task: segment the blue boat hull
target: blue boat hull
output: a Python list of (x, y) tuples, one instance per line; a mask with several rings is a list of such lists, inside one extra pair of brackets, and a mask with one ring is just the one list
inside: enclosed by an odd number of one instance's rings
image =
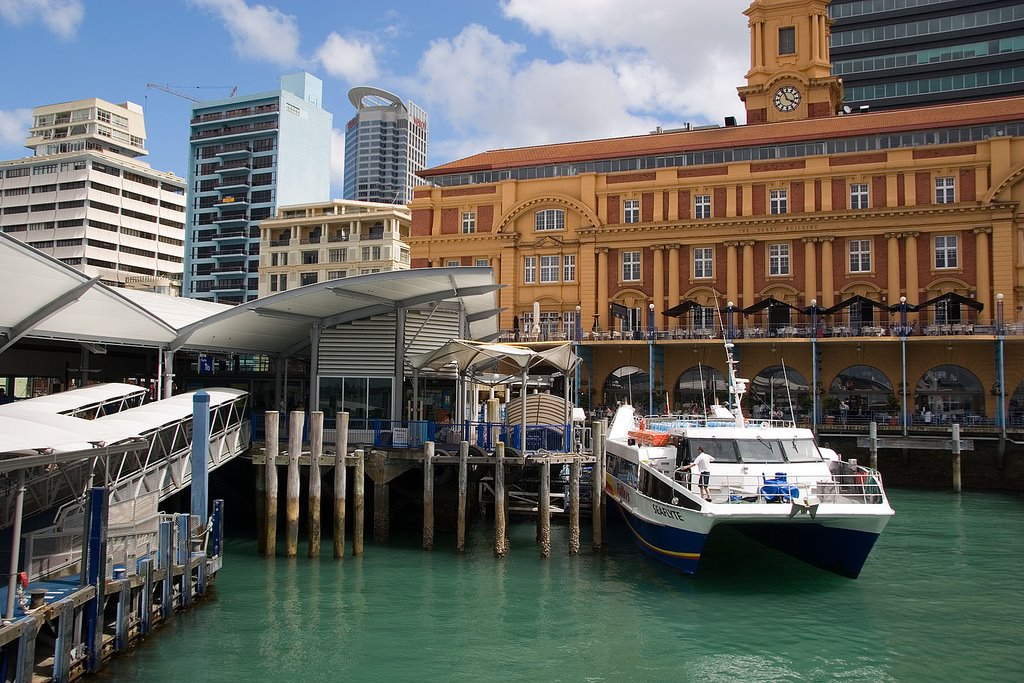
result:
[(616, 502), (612, 497), (607, 499), (614, 503), (638, 547), (647, 554), (687, 574), (695, 574), (707, 535), (651, 523), (637, 517)]
[(815, 566), (851, 578), (857, 578), (868, 556), (879, 536), (877, 533), (805, 523), (801, 524), (744, 524), (735, 526), (738, 531), (770, 547)]

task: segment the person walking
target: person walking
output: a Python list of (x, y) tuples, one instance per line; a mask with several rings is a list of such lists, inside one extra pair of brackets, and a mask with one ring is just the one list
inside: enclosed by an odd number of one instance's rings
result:
[(700, 474), (698, 484), (700, 494), (703, 499), (710, 502), (711, 498), (709, 493), (710, 471), (710, 464), (714, 461), (714, 457), (704, 451), (703, 447), (698, 447), (698, 452), (693, 462), (687, 465), (683, 465), (679, 469), (686, 470), (690, 470), (696, 467)]

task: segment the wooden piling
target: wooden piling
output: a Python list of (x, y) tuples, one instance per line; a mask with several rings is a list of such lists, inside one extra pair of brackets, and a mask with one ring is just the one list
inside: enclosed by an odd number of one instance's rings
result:
[(309, 538), (308, 551), (308, 558), (319, 558), (321, 550), (321, 477), (320, 460), (323, 450), (323, 436), (324, 414), (320, 410), (310, 413), (310, 464), (308, 474), (308, 534)]
[(353, 511), (354, 515), (353, 526), (353, 556), (363, 555), (365, 506), (364, 493), (364, 475), (365, 469), (364, 452), (361, 448), (355, 451), (356, 462), (354, 476), (354, 500)]
[(389, 514), (390, 504), (389, 500), (390, 488), (389, 483), (382, 483), (374, 481), (374, 500), (373, 522), (374, 542), (381, 544), (388, 542), (389, 538)]
[(256, 470), (254, 478), (255, 482), (255, 512), (257, 532), (257, 551), (259, 555), (264, 556), (267, 554), (266, 542), (266, 483), (265, 466)]
[(570, 465), (570, 491), (569, 514), (569, 551), (570, 555), (575, 555), (579, 553), (580, 547), (580, 503), (579, 499), (580, 491), (581, 465), (579, 457), (574, 457)]
[(469, 442), (465, 440), (460, 442), (459, 454), (458, 485), (458, 507), (457, 530), (457, 540), (456, 549), (457, 553), (464, 553), (466, 548), (465, 546), (467, 501), (468, 464)]
[(279, 449), (279, 415), (277, 411), (266, 411), (265, 416), (265, 423), (266, 461), (263, 474), (265, 482), (265, 492), (264, 507), (265, 513), (263, 550), (265, 556), (274, 556), (276, 552), (278, 494), (278, 478), (276, 462)]
[(600, 550), (603, 544), (603, 527), (604, 523), (603, 504), (603, 494), (605, 478), (605, 425), (603, 421), (592, 422), (592, 448), (595, 460), (592, 469), (591, 495), (592, 509), (592, 529), (593, 539), (592, 544), (595, 551)]
[(501, 442), (497, 442), (495, 450), (495, 460), (494, 479), (495, 501), (494, 548), (494, 556), (499, 557), (505, 557), (508, 551), (506, 536), (506, 510), (504, 502), (505, 497), (504, 468), (504, 455), (505, 445)]
[(289, 418), (289, 442), (286, 487), (286, 544), (285, 557), (297, 557), (299, 515), (299, 496), (300, 492), (299, 473), (299, 458), (302, 446), (302, 434), (305, 415), (303, 411), (291, 411)]
[(348, 447), (349, 412), (338, 412), (336, 418), (336, 450), (334, 472), (334, 516), (333, 555), (335, 559), (343, 558), (345, 551), (345, 530), (347, 474), (346, 458)]
[(547, 457), (540, 457), (540, 488), (538, 504), (538, 520), (540, 551), (541, 557), (548, 558), (551, 553), (550, 499), (551, 473), (551, 465)]
[(434, 544), (434, 503), (433, 499), (434, 491), (434, 442), (428, 441), (424, 444), (423, 485), (423, 550), (433, 550)]
[(961, 453), (960, 426), (958, 423), (952, 424), (952, 476), (953, 492), (960, 493), (962, 489), (961, 484)]

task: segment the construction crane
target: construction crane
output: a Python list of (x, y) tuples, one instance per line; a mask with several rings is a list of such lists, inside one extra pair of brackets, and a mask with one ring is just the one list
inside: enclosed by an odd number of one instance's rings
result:
[[(195, 102), (203, 102), (202, 98), (192, 95), (181, 88), (189, 86), (179, 86), (164, 84), (159, 84), (150, 82), (146, 84), (146, 89), (155, 89)], [(190, 86), (196, 89), (205, 88), (232, 88), (228, 97), (234, 97), (237, 92), (239, 86)]]

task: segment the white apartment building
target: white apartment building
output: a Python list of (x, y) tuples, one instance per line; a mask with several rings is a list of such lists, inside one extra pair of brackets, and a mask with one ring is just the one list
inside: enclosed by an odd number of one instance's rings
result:
[(410, 269), (410, 253), (406, 240), (411, 230), (411, 211), (405, 206), (386, 203), (333, 200), (325, 202), (279, 207), (275, 216), (260, 223), (259, 296), (328, 280), (384, 271)]
[(165, 290), (180, 291), (183, 263), (185, 202), (185, 181), (172, 173), (157, 171), (136, 158), (146, 154), (142, 107), (133, 103), (114, 104), (95, 98), (35, 108), (26, 144), (36, 156), (0, 162), (0, 230), (110, 285), (142, 287), (150, 280)]

